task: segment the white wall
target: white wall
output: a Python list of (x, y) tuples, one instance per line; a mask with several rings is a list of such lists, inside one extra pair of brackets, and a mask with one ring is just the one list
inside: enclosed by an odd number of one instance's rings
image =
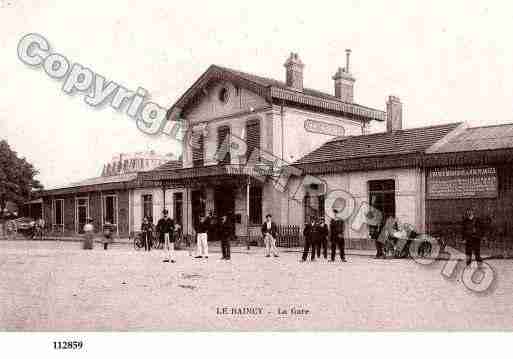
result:
[[(363, 203), (367, 203), (369, 195), (368, 190), (368, 181), (373, 180), (378, 180), (395, 179), (395, 186), (396, 216), (401, 223), (408, 223), (413, 225), (421, 232), (425, 230), (424, 206), (424, 188), (422, 178), (423, 175), (420, 169), (393, 169), (389, 170), (384, 170), (364, 172), (351, 172), (338, 174), (315, 176), (327, 185), (327, 193), (337, 190), (342, 190), (350, 194), (355, 199), (355, 208), (358, 209)], [(304, 185), (298, 177), (291, 179), (290, 186), (298, 191), (291, 196), (290, 205), (290, 224), (302, 225), (304, 221), (304, 210), (302, 200), (305, 194)], [(357, 238), (367, 237), (368, 233), (365, 225), (360, 232), (346, 227), (348, 237)], [(327, 216), (333, 216), (333, 212), (328, 212)], [(326, 205), (328, 208), (328, 200)]]
[(274, 133), (274, 153), (281, 158), (282, 148), (282, 134), (281, 130), (283, 118), (283, 140), (284, 145), (283, 150), (283, 160), (289, 163), (296, 161), (308, 153), (319, 147), (323, 144), (338, 136), (335, 134), (325, 134), (310, 132), (305, 129), (305, 121), (312, 120), (342, 127), (344, 128), (346, 136), (362, 134), (362, 128), (360, 123), (339, 117), (288, 107), (284, 107), (283, 117), (280, 106), (273, 106)]

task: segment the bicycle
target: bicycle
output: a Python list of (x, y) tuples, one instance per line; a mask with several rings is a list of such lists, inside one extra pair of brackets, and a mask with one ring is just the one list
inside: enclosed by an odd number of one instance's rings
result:
[[(140, 250), (145, 248), (145, 245), (143, 236), (143, 232), (137, 232), (134, 237), (134, 247), (136, 250)], [(154, 249), (158, 249), (159, 247), (159, 242), (158, 235), (157, 237), (153, 231), (148, 233), (148, 234), (150, 238), (150, 247)]]

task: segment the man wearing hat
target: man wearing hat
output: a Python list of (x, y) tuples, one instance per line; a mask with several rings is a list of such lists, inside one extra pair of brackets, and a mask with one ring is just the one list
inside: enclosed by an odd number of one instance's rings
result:
[(317, 227), (316, 222), (314, 217), (312, 215), (310, 223), (306, 223), (303, 232), (304, 241), (305, 241), (302, 259), (303, 262), (307, 260), (309, 250), (311, 249), (311, 261), (315, 260), (316, 245), (317, 233)]
[(338, 209), (333, 209), (334, 215), (335, 213), (335, 218), (331, 220), (330, 226), (331, 238), (331, 262), (335, 261), (336, 251), (336, 247), (339, 246), (340, 256), (342, 262), (346, 262), (345, 256), (344, 229), (345, 227), (344, 222), (338, 215)]
[(278, 232), (276, 223), (272, 221), (272, 215), (267, 213), (266, 217), (266, 221), (262, 224), (261, 230), (263, 237), (266, 249), (266, 257), (270, 257), (271, 252), (273, 253), (274, 257), (278, 257), (278, 251), (276, 247), (276, 240)]
[(217, 237), (221, 240), (222, 260), (230, 260), (231, 256), (230, 245), (230, 240), (232, 236), (233, 231), (231, 221), (228, 220), (228, 217), (225, 213), (221, 218), (220, 222), (217, 225)]
[(164, 262), (168, 262), (175, 263), (174, 256), (174, 236), (173, 238), (174, 223), (172, 219), (168, 217), (168, 211), (165, 209), (162, 211), (163, 217), (158, 221), (156, 229), (159, 234), (161, 241), (164, 240), (164, 249), (167, 249), (168, 253), (168, 257), (164, 259)]
[(195, 227), (196, 232), (197, 236), (197, 254), (194, 258), (204, 258), (202, 257), (208, 258), (208, 232), (210, 228), (210, 224), (204, 214), (200, 214), (199, 221)]
[(321, 217), (317, 224), (317, 233), (318, 237), (317, 242), (317, 257), (320, 258), (321, 254), (321, 246), (322, 248), (322, 253), (324, 258), (327, 259), (328, 235), (329, 237), (329, 228), (325, 221), (325, 217)]

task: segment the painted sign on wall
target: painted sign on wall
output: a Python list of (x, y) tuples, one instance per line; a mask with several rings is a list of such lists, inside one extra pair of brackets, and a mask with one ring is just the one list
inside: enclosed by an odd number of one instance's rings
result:
[(304, 122), (304, 127), (306, 131), (316, 133), (328, 135), (333, 136), (341, 137), (345, 135), (345, 131), (344, 127), (338, 125), (320, 121), (313, 120), (309, 119)]
[(429, 171), (427, 179), (427, 199), (433, 199), (468, 198), (493, 198), (497, 197), (497, 172), (495, 167), (470, 167), (468, 168), (436, 168)]

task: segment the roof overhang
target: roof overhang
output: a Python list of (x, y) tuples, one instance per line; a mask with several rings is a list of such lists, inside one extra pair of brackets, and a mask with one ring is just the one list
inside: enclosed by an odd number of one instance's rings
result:
[(209, 82), (214, 80), (229, 81), (243, 88), (245, 88), (265, 98), (269, 104), (286, 102), (293, 105), (307, 106), (345, 116), (363, 121), (375, 120), (383, 122), (386, 118), (386, 112), (359, 105), (311, 95), (293, 90), (282, 88), (276, 85), (263, 85), (261, 82), (255, 81), (240, 74), (212, 64), (199, 78), (177, 101), (168, 111), (168, 116), (171, 120), (182, 117), (182, 111), (188, 108), (198, 97), (203, 96), (205, 88)]

